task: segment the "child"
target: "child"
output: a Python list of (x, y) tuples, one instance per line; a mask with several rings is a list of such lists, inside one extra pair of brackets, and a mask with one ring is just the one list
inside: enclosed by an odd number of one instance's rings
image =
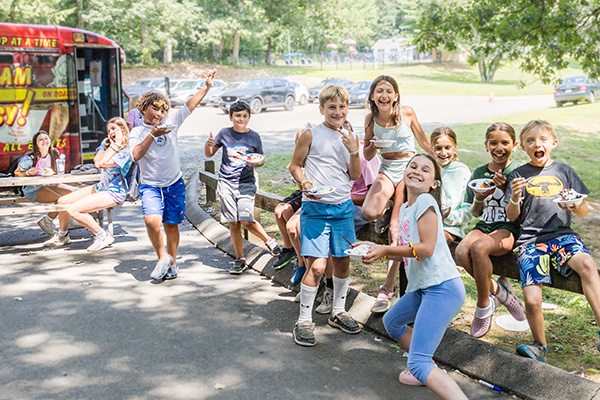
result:
[(514, 294), (509, 280), (505, 277), (501, 277), (496, 281), (492, 279), (493, 267), (490, 256), (500, 256), (510, 252), (518, 235), (518, 226), (507, 219), (503, 199), (508, 174), (522, 164), (510, 158), (517, 145), (515, 131), (509, 124), (498, 122), (488, 127), (485, 137), (485, 148), (492, 160), (488, 163), (475, 169), (470, 180), (484, 178), (493, 179), (495, 186), (485, 193), (475, 193), (468, 187), (463, 205), (470, 206), (471, 213), (480, 219), (473, 230), (460, 242), (455, 251), (456, 262), (475, 278), (478, 296), (475, 314), (469, 331), (472, 336), (478, 338), (487, 334), (491, 328), (493, 317), (498, 301), (505, 305), (512, 316), (519, 321), (525, 320), (525, 312), (523, 304)]
[(229, 223), (231, 237), (237, 259), (233, 262), (233, 267), (230, 271), (231, 274), (241, 274), (247, 267), (244, 256), (241, 226), (263, 240), (273, 255), (278, 256), (282, 250), (273, 237), (268, 236), (260, 224), (254, 221), (253, 215), (256, 187), (253, 167), (259, 167), (264, 165), (264, 158), (256, 163), (246, 156), (253, 153), (263, 154), (262, 144), (259, 134), (247, 127), (250, 117), (250, 109), (247, 103), (239, 101), (231, 105), (229, 112), (229, 117), (233, 124), (233, 127), (222, 129), (214, 139), (211, 134), (205, 144), (204, 151), (206, 157), (212, 157), (223, 146), (222, 160), (217, 191), (220, 197), (221, 209), (221, 222)]
[(460, 241), (464, 236), (464, 229), (468, 223), (473, 218), (467, 207), (460, 207), (471, 173), (468, 167), (464, 164), (460, 162), (456, 153), (457, 147), (457, 137), (455, 132), (449, 127), (439, 127), (434, 130), (430, 137), (430, 141), (433, 152), (441, 168), (443, 187), (441, 205), (442, 203), (443, 228), (447, 243), (449, 244), (455, 241)]
[(319, 109), (324, 118), (324, 122), (317, 126), (306, 129), (301, 135), (295, 148), (289, 169), (292, 176), (300, 184), (303, 191), (324, 186), (336, 188), (333, 192), (318, 198), (304, 193), (300, 224), (301, 232), (301, 255), (307, 258), (307, 269), (301, 284), (301, 296), (299, 317), (293, 332), (293, 337), (296, 344), (303, 346), (315, 346), (314, 326), (312, 319), (312, 311), (319, 283), (324, 273), (328, 257), (332, 255), (333, 267), (333, 304), (328, 324), (350, 334), (360, 333), (361, 328), (345, 310), (345, 303), (350, 274), (349, 257), (343, 252), (350, 247), (343, 237), (352, 241), (355, 236), (353, 223), (354, 205), (350, 197), (351, 181), (359, 178), (361, 173), (358, 137), (342, 128), (348, 114), (349, 96), (344, 88), (332, 85), (323, 88), (319, 96)]
[(87, 251), (99, 251), (109, 246), (114, 242), (114, 238), (98, 224), (89, 213), (105, 209), (123, 203), (126, 197), (127, 190), (124, 178), (132, 165), (131, 151), (128, 147), (129, 132), (125, 120), (119, 117), (115, 117), (108, 121), (107, 126), (108, 137), (98, 149), (94, 159), (95, 164), (102, 172), (101, 180), (94, 185), (83, 187), (58, 199), (57, 204), (70, 204), (66, 211), (59, 212), (59, 232), (43, 244), (47, 246), (60, 246), (71, 242), (67, 230), (70, 218), (72, 218), (95, 235), (95, 241), (88, 247)]
[[(29, 151), (19, 159), (17, 168), (15, 170), (14, 175), (20, 177), (42, 175), (48, 167), (56, 174), (56, 161), (60, 152), (55, 148), (51, 147), (51, 139), (47, 132), (40, 130), (33, 136), (32, 143), (32, 151)], [(75, 188), (69, 185), (60, 184), (62, 185), (27, 185), (22, 188), (24, 196), (30, 200), (42, 203), (55, 203), (57, 199), (64, 195), (71, 193)], [(42, 217), (38, 222), (39, 227), (49, 235), (54, 235), (54, 219), (58, 215), (57, 212), (52, 212)]]
[[(368, 192), (361, 211), (363, 219), (368, 222), (378, 219), (375, 227), (376, 231), (383, 233), (389, 224), (390, 230), (389, 235), (391, 244), (395, 244), (398, 232), (396, 224), (399, 208), (403, 201), (402, 197), (403, 191), (402, 181), (405, 169), (409, 160), (416, 152), (415, 139), (425, 152), (432, 154), (429, 140), (423, 131), (412, 107), (401, 105), (400, 101), (398, 85), (394, 78), (382, 75), (375, 79), (371, 84), (369, 96), (369, 105), (372, 112), (365, 117), (365, 138), (364, 157), (369, 160), (376, 156), (377, 150), (381, 151), (381, 163), (379, 175)], [(371, 310), (375, 313), (385, 312), (390, 306), (395, 290), (394, 283), (401, 263), (389, 261), (386, 280), (377, 297), (377, 301)], [(386, 147), (379, 147), (375, 145), (374, 140), (393, 140), (393, 145)], [(392, 197), (397, 206), (393, 209), (388, 202)]]
[[(582, 217), (587, 215), (589, 210), (585, 199), (577, 205), (567, 207), (555, 202), (561, 189), (571, 189), (581, 194), (588, 194), (589, 190), (572, 168), (551, 158), (551, 152), (559, 143), (553, 127), (547, 122), (540, 120), (532, 120), (521, 129), (520, 138), (521, 146), (530, 158), (530, 162), (514, 170), (508, 177), (507, 199), (506, 212), (509, 219), (520, 223), (521, 231), (516, 243), (516, 250), (525, 301), (526, 315), (534, 340), (531, 344), (517, 346), (518, 354), (544, 362), (548, 348), (545, 335), (542, 308), (542, 286), (551, 283), (549, 269), (552, 264), (561, 274), (567, 276), (574, 271), (579, 274), (584, 292), (598, 323), (600, 323), (600, 280), (596, 264), (578, 234), (571, 229), (571, 211)], [(596, 345), (600, 352), (600, 341)]]
[[(384, 326), (391, 337), (408, 352), (408, 370), (401, 373), (399, 379), (401, 383), (409, 385), (426, 385), (440, 397), (446, 399), (466, 399), (458, 385), (432, 362), (432, 356), (442, 339), (448, 325), (460, 310), (465, 300), (465, 289), (452, 257), (444, 236), (440, 209), (441, 197), (441, 171), (434, 158), (427, 154), (418, 154), (413, 157), (408, 164), (404, 177), (405, 189), (405, 201), (400, 210), (398, 245), (380, 246), (367, 242), (372, 247), (363, 258), (364, 263), (370, 264), (386, 256), (395, 260), (404, 260), (408, 282), (406, 292), (383, 317)], [(415, 323), (412, 328), (406, 326), (411, 322)]]
[[(141, 96), (136, 105), (144, 117), (144, 123), (131, 131), (130, 144), (133, 159), (139, 163), (141, 183), (138, 188), (141, 197), (144, 218), (149, 238), (158, 258), (157, 263), (150, 276), (155, 280), (175, 278), (178, 272), (176, 259), (179, 242), (179, 232), (178, 225), (183, 221), (185, 214), (185, 186), (180, 169), (180, 165), (177, 130), (195, 109), (212, 86), (216, 70), (207, 72), (206, 84), (196, 93), (172, 116), (167, 116), (170, 106), (168, 98), (160, 92), (149, 92)], [(161, 225), (163, 226), (166, 236), (167, 250), (165, 250)]]
[(297, 257), (292, 241), (288, 232), (287, 224), (290, 220), (300, 208), (302, 203), (302, 194), (301, 190), (296, 190), (281, 201), (275, 208), (274, 213), (275, 219), (281, 234), (284, 246), (276, 261), (273, 263), (272, 267), (277, 270), (281, 269), (287, 265)]

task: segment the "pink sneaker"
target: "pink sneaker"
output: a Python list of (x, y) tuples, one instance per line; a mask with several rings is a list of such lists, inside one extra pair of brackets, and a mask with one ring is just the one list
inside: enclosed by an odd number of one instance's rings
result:
[(409, 370), (405, 370), (400, 373), (399, 378), (399, 382), (405, 385), (416, 386), (423, 386), (425, 385), (421, 382), (411, 374)]
[(391, 306), (391, 302), (396, 292), (396, 288), (395, 286), (392, 293), (388, 292), (384, 285), (382, 285), (379, 292), (375, 302), (371, 309), (371, 313), (385, 313)]
[(507, 309), (513, 318), (519, 321), (524, 321), (526, 318), (525, 310), (524, 306), (517, 296), (513, 293), (511, 289), (504, 281), (498, 280), (498, 285), (505, 289), (507, 293), (507, 297), (505, 301), (501, 302)]
[(484, 337), (490, 330), (492, 325), (493, 317), (495, 311), (497, 307), (497, 299), (495, 295), (490, 295), (490, 301), (492, 302), (493, 308), (492, 312), (489, 316), (482, 318), (474, 316), (471, 326), (470, 331), (470, 335), (476, 338)]

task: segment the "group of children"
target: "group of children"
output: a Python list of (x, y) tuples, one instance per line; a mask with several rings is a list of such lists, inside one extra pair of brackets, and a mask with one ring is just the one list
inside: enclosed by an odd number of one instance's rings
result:
[[(457, 384), (432, 363), (432, 357), (448, 325), (460, 310), (465, 300), (465, 290), (456, 266), (461, 265), (476, 280), (478, 299), (470, 334), (480, 338), (490, 330), (497, 303), (501, 302), (515, 319), (529, 322), (534, 340), (531, 344), (518, 346), (517, 353), (544, 362), (547, 350), (541, 306), (541, 287), (550, 283), (549, 264), (565, 275), (575, 271), (580, 275), (585, 295), (600, 322), (600, 281), (594, 261), (579, 237), (570, 228), (570, 212), (583, 216), (589, 212), (585, 200), (577, 206), (565, 207), (554, 201), (561, 188), (571, 188), (584, 195), (590, 192), (570, 167), (552, 160), (550, 154), (558, 142), (554, 129), (547, 122), (535, 120), (523, 127), (518, 140), (514, 129), (507, 123), (494, 123), (487, 129), (484, 143), (492, 161), (472, 171), (457, 158), (457, 134), (449, 127), (436, 128), (427, 141), (412, 108), (400, 105), (398, 88), (394, 78), (383, 76), (373, 82), (369, 97), (372, 112), (365, 119), (365, 141), (362, 147), (348, 124), (348, 95), (342, 87), (324, 87), (319, 97), (319, 108), (324, 123), (306, 128), (298, 136), (289, 171), (300, 188), (277, 206), (275, 213), (285, 246), (273, 266), (278, 270), (297, 257), (298, 262), (291, 284), (300, 284), (300, 310), (293, 332), (294, 342), (302, 346), (315, 346), (312, 312), (319, 284), (324, 274), (328, 277), (323, 302), (316, 308), (329, 314), (328, 324), (350, 334), (358, 333), (362, 328), (345, 309), (350, 270), (347, 249), (365, 243), (371, 247), (362, 260), (367, 264), (388, 258), (389, 262), (388, 276), (372, 311), (385, 312), (383, 322), (388, 332), (408, 353), (408, 369), (400, 374), (400, 382), (410, 385), (426, 385), (443, 398), (465, 398)], [(373, 159), (378, 150), (382, 153), (381, 168), (360, 199), (360, 219), (364, 222), (379, 219), (388, 207), (391, 211), (390, 245), (382, 246), (366, 242), (355, 243), (356, 208), (351, 193), (352, 181), (361, 178), (361, 151), (365, 160)], [(518, 255), (525, 305), (516, 296), (507, 277), (492, 280), (493, 267), (490, 257), (506, 254), (514, 250)], [(404, 261), (408, 284), (405, 294), (390, 308), (400, 261)], [(225, 144), (224, 158), (241, 140), (240, 133), (249, 132), (246, 126), (250, 113), (245, 110), (245, 124), (240, 125), (231, 117), (239, 139)], [(489, 178), (494, 184), (486, 191), (472, 191), (467, 184), (477, 178)], [(510, 157), (519, 140), (531, 161), (522, 165)], [(239, 220), (250, 213), (252, 201), (245, 199), (237, 205)], [(215, 143), (224, 143), (210, 136), (204, 153), (211, 157), (216, 151)], [(333, 187), (332, 193), (316, 197), (311, 188)], [(475, 216), (480, 219), (466, 236), (465, 227)], [(223, 161), (219, 188), (228, 177)], [(415, 139), (428, 154), (417, 155)], [(457, 243), (454, 260), (448, 247)], [(262, 165), (246, 162), (241, 169)], [(384, 146), (381, 140), (392, 140), (394, 145)], [(231, 229), (232, 239), (240, 234)], [(250, 150), (262, 152), (259, 146)]]
[[(333, 85), (324, 88), (319, 95), (319, 109), (324, 121), (299, 132), (289, 171), (300, 188), (280, 204), (275, 212), (283, 240), (284, 249), (252, 218), (256, 188), (253, 168), (264, 165), (260, 135), (248, 128), (251, 113), (247, 103), (233, 103), (228, 113), (233, 126), (209, 136), (203, 149), (208, 158), (223, 148), (218, 187), (222, 222), (228, 222), (236, 255), (231, 274), (240, 274), (246, 269), (241, 232), (241, 226), (261, 238), (275, 257), (274, 268), (282, 268), (298, 258), (291, 284), (300, 284), (299, 315), (293, 330), (293, 341), (302, 346), (316, 345), (312, 310), (323, 275), (328, 277), (324, 301), (316, 311), (329, 314), (328, 325), (350, 334), (360, 333), (361, 327), (346, 310), (350, 271), (348, 249), (362, 243), (371, 246), (363, 261), (368, 264), (388, 258), (388, 275), (372, 311), (385, 313), (383, 320), (387, 332), (408, 352), (408, 370), (400, 373), (400, 382), (411, 385), (426, 385), (443, 398), (466, 398), (454, 381), (431, 361), (447, 327), (465, 302), (465, 289), (456, 266), (460, 265), (474, 278), (477, 286), (477, 305), (470, 332), (473, 337), (483, 337), (490, 329), (498, 301), (518, 320), (528, 320), (535, 341), (517, 348), (517, 353), (544, 362), (547, 349), (541, 305), (543, 285), (550, 284), (550, 265), (566, 276), (575, 270), (581, 278), (584, 293), (597, 319), (600, 323), (600, 277), (588, 249), (570, 226), (572, 212), (584, 217), (589, 211), (585, 201), (568, 208), (554, 201), (562, 187), (586, 194), (590, 192), (571, 167), (551, 159), (551, 152), (559, 143), (553, 127), (545, 121), (534, 120), (522, 127), (518, 140), (514, 129), (506, 123), (494, 123), (487, 129), (484, 143), (492, 161), (472, 171), (457, 159), (457, 134), (447, 126), (435, 129), (428, 140), (412, 108), (401, 105), (396, 80), (385, 75), (373, 80), (369, 96), (371, 112), (366, 118), (364, 146), (348, 124), (349, 96), (345, 89)], [(122, 202), (123, 176), (132, 160), (137, 161), (141, 172), (140, 193), (148, 235), (159, 259), (151, 275), (155, 280), (177, 277), (176, 257), (179, 240), (178, 224), (183, 220), (185, 209), (185, 186), (180, 172), (177, 130), (210, 88), (215, 71), (207, 73), (207, 84), (173, 115), (168, 115), (169, 101), (162, 93), (146, 93), (136, 105), (144, 120), (127, 135), (128, 129), (118, 121), (109, 122), (109, 140), (105, 150), (97, 155), (100, 168), (117, 168), (108, 180), (82, 192), (88, 199), (103, 192), (104, 196), (82, 204), (77, 191), (60, 198), (75, 199), (67, 213), (96, 234), (97, 228), (81, 214)], [(525, 305), (516, 297), (508, 279), (493, 280), (491, 257), (513, 252), (517, 252)], [(381, 217), (388, 208), (390, 212), (389, 246), (356, 241), (355, 228)], [(403, 261), (408, 281), (406, 293), (391, 307), (396, 276)], [(489, 178), (495, 184), (484, 192), (473, 192), (466, 183), (477, 178)], [(510, 157), (519, 142), (531, 160), (522, 165)], [(369, 164), (379, 150), (382, 156), (379, 171)], [(466, 236), (465, 226), (474, 216), (480, 219)], [(56, 241), (66, 237), (62, 219)], [(325, 187), (334, 189), (320, 196), (315, 189)], [(19, 168), (25, 175), (31, 165), (29, 161)], [(448, 244), (457, 242), (454, 259)], [(161, 223), (166, 234), (166, 251), (163, 241)], [(426, 153), (417, 153), (415, 140)], [(393, 141), (390, 147), (381, 141)]]

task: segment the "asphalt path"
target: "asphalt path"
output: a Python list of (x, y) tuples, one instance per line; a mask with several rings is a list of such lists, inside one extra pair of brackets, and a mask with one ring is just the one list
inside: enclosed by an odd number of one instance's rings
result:
[[(294, 345), (291, 334), (298, 310), (293, 293), (250, 270), (237, 278), (226, 273), (232, 259), (214, 247), (187, 223), (183, 224), (178, 262), (182, 270), (178, 279), (161, 283), (154, 283), (149, 276), (155, 260), (147, 238), (139, 207), (115, 209), (115, 242), (112, 247), (97, 253), (89, 253), (85, 250), (91, 243), (91, 234), (83, 229), (72, 231), (72, 245), (58, 249), (44, 249), (41, 243), (46, 238), (35, 223), (37, 215), (0, 218), (0, 310), (0, 399), (171, 399), (180, 400), (195, 399), (436, 399), (427, 388), (403, 386), (397, 382), (398, 373), (407, 367), (401, 351), (391, 341), (366, 331), (356, 335), (347, 335), (328, 326), (324, 316), (315, 317), (318, 344), (313, 349)], [(496, 399), (509, 397), (483, 387), (476, 382), (450, 370), (450, 374), (471, 399)]]
[[(489, 102), (489, 98), (482, 96), (429, 96), (407, 95), (402, 97), (402, 103), (413, 107), (424, 130), (428, 134), (437, 126), (448, 126), (455, 127), (462, 124), (484, 121), (491, 124), (499, 118), (522, 112), (539, 110), (554, 107), (553, 95), (510, 97), (496, 97), (493, 102)], [(251, 117), (249, 127), (260, 134), (266, 154), (293, 152), (295, 133), (309, 122), (315, 124), (322, 122), (317, 103), (301, 106), (296, 106), (293, 111), (286, 111), (281, 107), (268, 109)], [(215, 136), (222, 128), (231, 126), (228, 116), (219, 109), (205, 106), (197, 108), (181, 127), (179, 131), (182, 164), (184, 169), (188, 166), (204, 161), (203, 146), (211, 131)], [(364, 135), (364, 119), (368, 111), (363, 108), (354, 108), (350, 110), (348, 118), (359, 135)]]

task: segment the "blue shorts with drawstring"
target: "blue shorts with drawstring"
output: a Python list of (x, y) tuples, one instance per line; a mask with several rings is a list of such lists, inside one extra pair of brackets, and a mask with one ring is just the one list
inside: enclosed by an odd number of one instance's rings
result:
[(179, 224), (183, 222), (185, 214), (185, 184), (182, 177), (178, 181), (167, 187), (162, 188), (144, 184), (139, 184), (138, 189), (142, 202), (143, 216), (155, 215), (162, 215), (162, 223)]

